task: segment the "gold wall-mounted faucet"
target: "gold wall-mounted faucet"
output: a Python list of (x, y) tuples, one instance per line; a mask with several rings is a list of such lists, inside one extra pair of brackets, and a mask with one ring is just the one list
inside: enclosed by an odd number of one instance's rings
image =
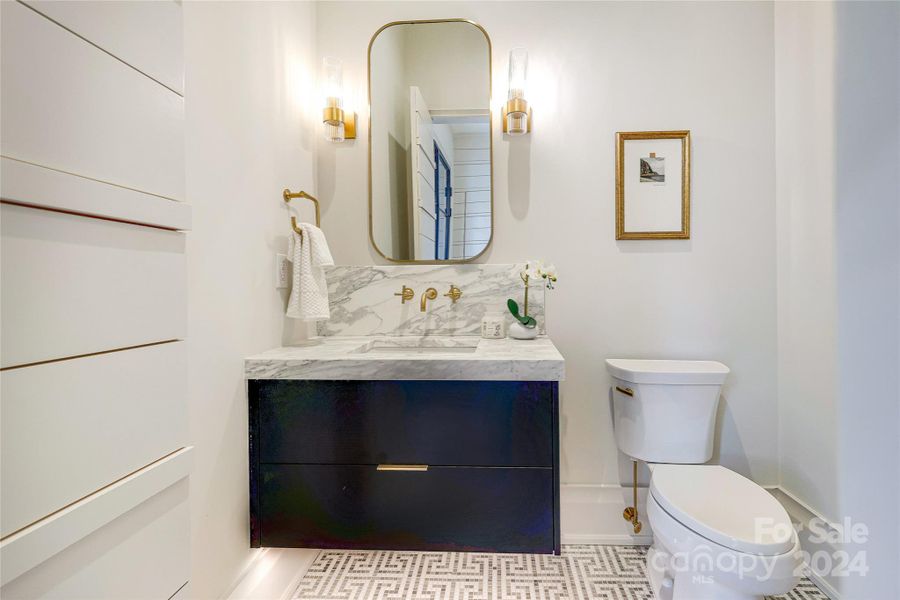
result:
[(405, 304), (405, 302), (414, 299), (414, 290), (404, 285), (402, 287), (402, 291), (398, 293), (394, 293), (395, 296), (401, 296), (401, 304)]
[(426, 300), (433, 300), (437, 298), (438, 293), (436, 289), (430, 286), (421, 296), (420, 307), (420, 312), (426, 312)]
[(450, 289), (448, 293), (444, 294), (445, 297), (449, 297), (454, 305), (459, 299), (462, 295), (462, 291), (457, 287), (451, 283)]

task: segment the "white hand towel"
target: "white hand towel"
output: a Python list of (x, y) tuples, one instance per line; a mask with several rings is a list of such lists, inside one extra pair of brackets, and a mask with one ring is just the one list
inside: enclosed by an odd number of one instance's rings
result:
[(326, 280), (323, 267), (335, 264), (323, 233), (320, 228), (307, 223), (300, 223), (299, 227), (303, 232), (302, 236), (293, 231), (288, 257), (293, 264), (293, 281), (286, 316), (307, 321), (326, 320), (330, 318), (329, 300)]

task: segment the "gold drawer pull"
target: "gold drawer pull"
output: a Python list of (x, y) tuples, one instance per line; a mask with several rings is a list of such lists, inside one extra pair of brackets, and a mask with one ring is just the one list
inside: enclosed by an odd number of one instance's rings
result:
[(414, 472), (424, 472), (428, 470), (428, 465), (422, 464), (378, 464), (376, 468), (377, 471), (391, 471)]
[(634, 395), (634, 391), (630, 388), (625, 388), (618, 386), (616, 386), (616, 390), (621, 393), (631, 397), (635, 396)]

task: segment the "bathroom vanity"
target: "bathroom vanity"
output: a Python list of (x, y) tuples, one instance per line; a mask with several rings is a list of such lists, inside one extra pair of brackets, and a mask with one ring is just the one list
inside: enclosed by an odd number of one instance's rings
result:
[(246, 359), (249, 393), (251, 544), (255, 546), (559, 553), (560, 544), (559, 513), (559, 421), (558, 382), (563, 376), (563, 358), (548, 338), (525, 342), (464, 337), (327, 337), (313, 345), (277, 349)]

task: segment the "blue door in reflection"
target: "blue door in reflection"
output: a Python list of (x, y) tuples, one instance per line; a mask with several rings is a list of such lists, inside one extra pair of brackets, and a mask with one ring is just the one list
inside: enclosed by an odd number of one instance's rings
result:
[(450, 238), (452, 211), (452, 203), (451, 168), (443, 153), (435, 141), (434, 146), (435, 163), (434, 182), (435, 204), (435, 251), (434, 256), (435, 260), (444, 260), (449, 259)]

